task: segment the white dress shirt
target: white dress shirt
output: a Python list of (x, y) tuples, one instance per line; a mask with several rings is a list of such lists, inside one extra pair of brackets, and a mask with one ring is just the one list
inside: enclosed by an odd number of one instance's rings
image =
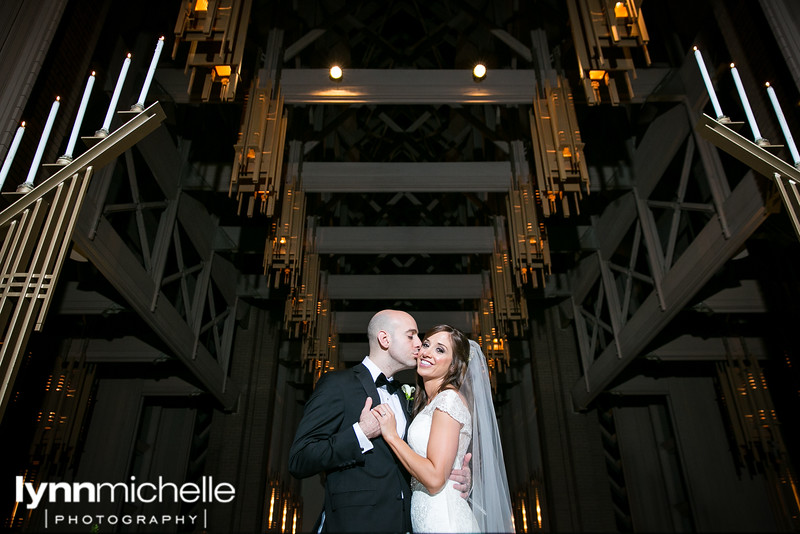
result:
[[(382, 404), (388, 404), (394, 413), (396, 421), (398, 435), (402, 438), (405, 438), (406, 420), (405, 410), (397, 393), (390, 395), (385, 386), (377, 388)], [(363, 453), (365, 453), (374, 447), (370, 439), (366, 437), (357, 421), (353, 426), (355, 432)], [(374, 382), (382, 372), (375, 363), (366, 356), (362, 361), (369, 371)], [(394, 378), (387, 377), (390, 382)]]

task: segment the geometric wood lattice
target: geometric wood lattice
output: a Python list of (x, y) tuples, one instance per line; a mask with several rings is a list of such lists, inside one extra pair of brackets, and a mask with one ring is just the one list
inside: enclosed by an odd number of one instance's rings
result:
[(0, 230), (5, 233), (0, 251), (0, 317), (3, 339), (0, 349), (0, 369), (3, 379), (0, 389), (0, 417), (4, 412), (19, 365), (30, 335), (34, 329), (41, 330), (62, 265), (70, 247), (73, 228), (92, 174), (92, 167), (87, 167), (84, 171), (71, 175), (53, 187), (41, 192), (34, 190), (30, 199), (13, 206), (0, 215)]
[(157, 102), (146, 109), (90, 148), (55, 174), (0, 213), (0, 231), (3, 241), (0, 251), (0, 333), (3, 337), (0, 349), (0, 418), (4, 413), (24, 351), (32, 331), (42, 328), (64, 260), (69, 250), (74, 230), (93, 172), (116, 159), (121, 153), (155, 130), (166, 117)]

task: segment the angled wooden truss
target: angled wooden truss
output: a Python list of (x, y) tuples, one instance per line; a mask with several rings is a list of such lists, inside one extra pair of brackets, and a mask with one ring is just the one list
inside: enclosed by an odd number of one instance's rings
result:
[(182, 157), (166, 129), (160, 129), (137, 148), (147, 166), (137, 168), (133, 154), (125, 153), (127, 188), (115, 188), (113, 197), (109, 194), (112, 171), (99, 178), (86, 199), (87, 214), (79, 220), (73, 239), (83, 255), (93, 263), (193, 376), (200, 392), (208, 392), (226, 409), (233, 409), (238, 399), (238, 387), (228, 379), (235, 322), (237, 271), (230, 262), (215, 252), (213, 245), (218, 222), (210, 216), (201, 202), (183, 192), (180, 183)]
[(250, 15), (252, 0), (183, 0), (174, 31), (175, 39), (172, 56), (174, 60), (183, 41), (189, 43), (189, 49), (186, 70), (191, 72), (187, 91), (189, 95), (196, 93), (195, 88), (198, 78), (202, 77), (202, 85), (200, 89), (200, 97), (204, 102), (213, 101), (230, 101), (234, 99), (239, 81)]
[(3, 336), (0, 348), (0, 418), (4, 412), (31, 332), (42, 328), (64, 260), (70, 249), (72, 239), (94, 170), (112, 161), (124, 151), (155, 130), (166, 117), (157, 102), (104, 138), (55, 174), (0, 213), (0, 232), (3, 240), (0, 246), (0, 332)]
[[(745, 175), (732, 191), (729, 187), (719, 158), (710, 146), (697, 142), (689, 127), (687, 110), (679, 106), (660, 116), (642, 139), (634, 160), (637, 187), (608, 206), (592, 227), (600, 245), (596, 253), (579, 262), (572, 278), (574, 319), (584, 375), (571, 389), (576, 409), (585, 409), (622, 371), (690, 300), (722, 265), (740, 250), (745, 241), (769, 214), (775, 199), (760, 187), (752, 172)], [(657, 198), (658, 182), (668, 179), (677, 191), (667, 199)], [(682, 156), (680, 177), (664, 176), (672, 161)], [(701, 165), (703, 173), (693, 173)]]

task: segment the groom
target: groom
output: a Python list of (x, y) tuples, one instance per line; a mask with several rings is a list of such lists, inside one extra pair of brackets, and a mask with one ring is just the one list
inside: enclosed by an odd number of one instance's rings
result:
[[(290, 450), (289, 471), (296, 478), (304, 478), (320, 473), (326, 473), (324, 510), (313, 532), (411, 532), (409, 476), (380, 436), (380, 425), (369, 409), (382, 403), (390, 403), (396, 416), (399, 436), (404, 437), (410, 421), (412, 401), (399, 391), (391, 378), (396, 372), (416, 367), (416, 356), (421, 346), (416, 321), (406, 311), (382, 310), (373, 316), (368, 326), (369, 354), (360, 364), (348, 370), (328, 373), (322, 375), (307, 405)], [(457, 472), (453, 480), (461, 480)]]

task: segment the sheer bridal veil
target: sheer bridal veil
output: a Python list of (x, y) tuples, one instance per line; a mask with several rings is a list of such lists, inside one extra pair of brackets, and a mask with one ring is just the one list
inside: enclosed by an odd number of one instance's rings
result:
[(510, 497), (502, 449), (491, 392), (487, 362), (479, 344), (470, 339), (470, 358), (466, 378), (460, 390), (466, 399), (472, 415), (472, 458), (471, 462), (472, 484), (470, 501), (481, 532), (496, 533), (505, 533), (514, 532)]

